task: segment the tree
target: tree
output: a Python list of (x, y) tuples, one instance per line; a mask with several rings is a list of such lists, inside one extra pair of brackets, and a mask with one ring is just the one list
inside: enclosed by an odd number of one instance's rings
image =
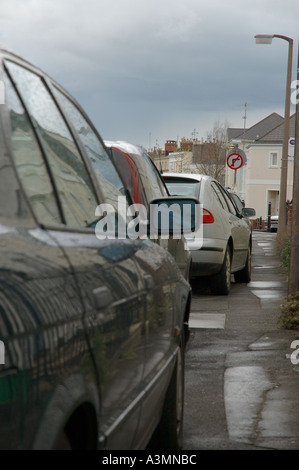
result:
[(195, 142), (193, 146), (193, 167), (197, 172), (211, 176), (220, 182), (224, 184), (226, 163), (226, 137), (227, 129), (230, 124), (226, 121), (222, 124), (217, 120), (212, 127), (214, 128), (207, 133), (207, 138), (205, 142)]

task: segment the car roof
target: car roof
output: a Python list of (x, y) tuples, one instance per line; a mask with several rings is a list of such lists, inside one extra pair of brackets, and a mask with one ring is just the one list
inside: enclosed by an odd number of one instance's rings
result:
[(191, 173), (176, 173), (168, 172), (162, 174), (162, 177), (171, 177), (182, 178), (186, 179), (187, 178), (195, 180), (199, 182), (203, 181), (204, 180), (213, 180), (213, 178), (207, 175)]
[(128, 142), (124, 141), (112, 141), (104, 140), (106, 147), (110, 148), (112, 147), (117, 148), (126, 152), (130, 154), (133, 154), (142, 155), (143, 151), (142, 147), (138, 145), (132, 144)]

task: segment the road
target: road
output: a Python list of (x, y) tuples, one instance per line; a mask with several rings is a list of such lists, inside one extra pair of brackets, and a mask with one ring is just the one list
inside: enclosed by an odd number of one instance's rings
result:
[(285, 302), (287, 291), (287, 275), (280, 267), (275, 248), (276, 234), (254, 231), (253, 236), (252, 281), (248, 284), (232, 284), (231, 293), (227, 296), (213, 296), (205, 289), (201, 290), (193, 283), (193, 296), (190, 321), (191, 333), (186, 352), (184, 444), (184, 450), (232, 450), (299, 449), (299, 370), (290, 360), (292, 342), (299, 337), (299, 332), (282, 329), (277, 325), (280, 314), (279, 305)]

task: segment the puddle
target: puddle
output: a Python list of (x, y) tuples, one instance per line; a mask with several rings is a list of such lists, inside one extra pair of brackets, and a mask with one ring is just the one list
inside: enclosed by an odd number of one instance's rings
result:
[(225, 323), (226, 315), (224, 314), (216, 314), (208, 313), (206, 314), (202, 313), (192, 312), (190, 313), (189, 322), (189, 327), (192, 328), (199, 328), (224, 329), (225, 327)]
[(253, 269), (273, 269), (277, 267), (278, 266), (272, 266), (266, 265), (268, 266), (254, 266)]
[(253, 294), (257, 297), (263, 300), (276, 300), (281, 298), (283, 294), (280, 292), (275, 291), (271, 290), (266, 290), (260, 289), (262, 290), (251, 290), (252, 294)]
[(280, 287), (283, 288), (283, 286), (281, 282), (275, 281), (253, 281), (249, 283), (246, 285), (250, 288), (256, 288), (267, 289)]

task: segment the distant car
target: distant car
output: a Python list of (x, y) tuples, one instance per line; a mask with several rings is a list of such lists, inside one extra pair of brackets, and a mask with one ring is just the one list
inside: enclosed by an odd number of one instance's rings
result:
[[(152, 200), (169, 196), (167, 188), (158, 170), (143, 147), (122, 141), (113, 142), (105, 141), (106, 147), (110, 150), (112, 159), (121, 177), (124, 182), (125, 188), (128, 191), (133, 202), (143, 204), (149, 212), (149, 207)], [(171, 236), (167, 239), (162, 239), (160, 236), (157, 242), (171, 253), (186, 280), (189, 280), (191, 265), (191, 256), (189, 251), (185, 249), (185, 242), (183, 234), (181, 238), (175, 238)]]
[(12, 53), (0, 49), (1, 102), (0, 107), (0, 353), (0, 449), (72, 449), (77, 450), (100, 449), (144, 449), (153, 438), (164, 451), (182, 447), (184, 391), (184, 323), (189, 313), (191, 297), (190, 286), (181, 274), (172, 256), (164, 249), (149, 239), (121, 238), (110, 230), (100, 238), (97, 230), (106, 216), (98, 214), (99, 208), (113, 208), (118, 231), (121, 222), (116, 201), (124, 196), (122, 182), (99, 134), (78, 103), (57, 83), (38, 68)]
[(278, 222), (279, 216), (275, 215), (270, 217), (270, 228), (272, 232), (277, 232), (278, 226)]
[(246, 218), (255, 215), (255, 209), (243, 208), (239, 211), (222, 185), (211, 177), (204, 175), (166, 173), (162, 175), (170, 194), (196, 197), (203, 206), (203, 240), (198, 240), (198, 249), (192, 240), (192, 263), (191, 278), (209, 277), (212, 294), (228, 295), (231, 285), (231, 274), (233, 273), (236, 282), (249, 282), (251, 277), (251, 253), (252, 247), (251, 226)]
[[(234, 191), (229, 188), (225, 188), (233, 203), (234, 203), (239, 214), (243, 216), (247, 222), (250, 229), (252, 232), (252, 225), (248, 217), (248, 215), (246, 215), (246, 209), (244, 212), (243, 210), (245, 207), (245, 202), (242, 200), (240, 198)], [(250, 217), (254, 215), (255, 215), (255, 211), (254, 214), (251, 210), (250, 212), (251, 213)]]
[(225, 188), (229, 195), (236, 205), (240, 213), (242, 213), (243, 206), (244, 208), (245, 206), (245, 202), (241, 200), (239, 196), (231, 189), (226, 187), (227, 188)]

